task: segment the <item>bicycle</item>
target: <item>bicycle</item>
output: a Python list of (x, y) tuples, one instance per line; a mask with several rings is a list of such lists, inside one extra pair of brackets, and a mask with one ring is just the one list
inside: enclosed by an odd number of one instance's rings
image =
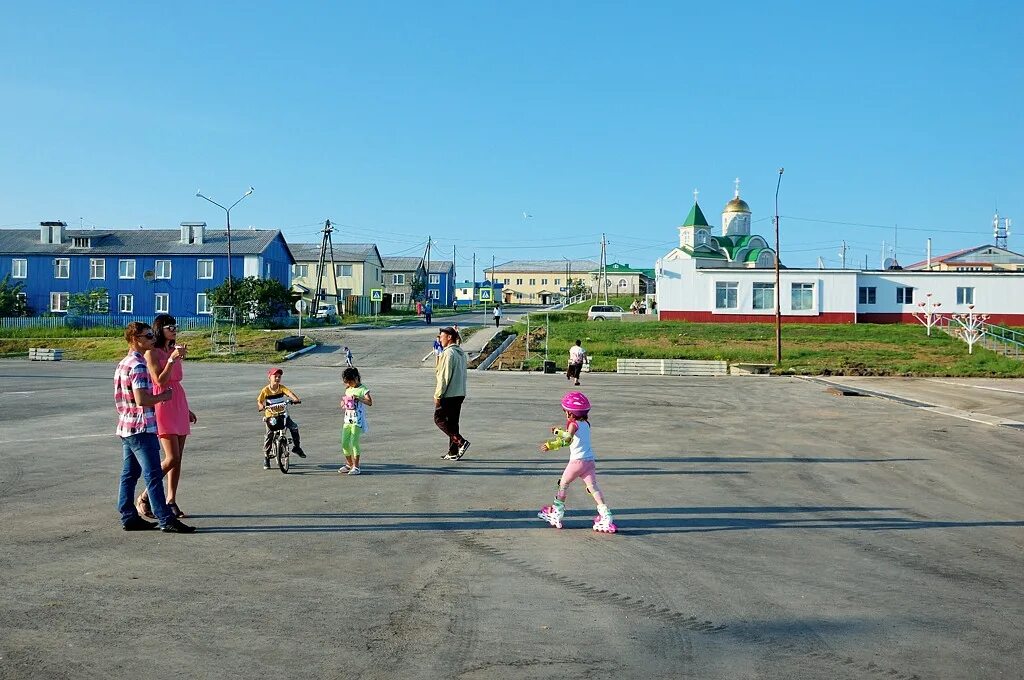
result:
[(272, 434), (270, 450), (269, 454), (265, 453), (265, 459), (268, 466), (272, 455), (274, 457), (281, 472), (287, 474), (289, 470), (289, 462), (292, 440), (287, 426), (290, 419), (287, 409), (289, 405), (302, 403), (285, 398), (278, 400), (272, 397), (267, 402), (262, 410), (270, 413), (264, 417), (266, 426)]

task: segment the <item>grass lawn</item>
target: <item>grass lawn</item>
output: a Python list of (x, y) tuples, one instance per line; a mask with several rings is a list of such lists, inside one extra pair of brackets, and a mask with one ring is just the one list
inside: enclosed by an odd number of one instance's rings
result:
[[(965, 343), (936, 330), (930, 338), (922, 326), (862, 324), (852, 325), (824, 324), (785, 324), (782, 329), (783, 361), (773, 372), (791, 374), (993, 377), (1024, 377), (1024, 362), (1004, 357), (976, 345), (971, 356)], [(614, 372), (617, 358), (651, 358), (708, 359), (774, 364), (775, 345), (774, 326), (770, 324), (706, 324), (683, 322), (588, 322), (571, 313), (562, 318), (552, 313), (547, 353), (562, 368), (566, 362), (570, 345), (578, 338), (592, 358), (592, 370)], [(542, 328), (532, 335), (530, 368), (538, 366), (543, 359), (544, 341)], [(522, 336), (526, 325), (516, 324), (515, 330)]]
[[(7, 329), (0, 336), (0, 357), (26, 357), (30, 347), (46, 347), (63, 349), (65, 359), (96, 361), (117, 361), (125, 355), (127, 347), (123, 337), (123, 329), (97, 328), (84, 330), (35, 328), (31, 329), (20, 329), (16, 334)], [(221, 354), (211, 353), (210, 332), (185, 332), (180, 335), (179, 341), (188, 345), (188, 360), (195, 361), (270, 363), (280, 361), (287, 352), (274, 350), (276, 339), (295, 333), (291, 330), (278, 330), (270, 331), (240, 328), (236, 335), (236, 352), (232, 354)]]

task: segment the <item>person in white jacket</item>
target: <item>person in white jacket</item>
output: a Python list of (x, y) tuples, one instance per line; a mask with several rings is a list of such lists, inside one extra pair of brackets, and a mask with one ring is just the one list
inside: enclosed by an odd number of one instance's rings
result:
[(461, 435), (459, 425), (461, 410), (466, 394), (467, 370), (467, 356), (459, 344), (461, 339), (457, 330), (451, 327), (445, 327), (440, 330), (438, 338), (443, 348), (435, 369), (436, 383), (434, 395), (434, 421), (437, 427), (450, 438), (448, 450), (442, 458), (448, 460), (459, 460), (464, 456), (470, 445), (469, 441)]

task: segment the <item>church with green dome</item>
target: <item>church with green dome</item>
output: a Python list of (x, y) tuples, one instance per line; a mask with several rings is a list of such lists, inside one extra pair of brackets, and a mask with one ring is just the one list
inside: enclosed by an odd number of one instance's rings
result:
[(689, 259), (695, 260), (698, 267), (774, 268), (775, 254), (762, 236), (750, 233), (751, 212), (747, 203), (740, 198), (739, 183), (737, 178), (734, 197), (725, 206), (722, 213), (720, 235), (714, 235), (697, 201), (697, 191), (694, 192), (694, 204), (684, 222), (679, 228), (679, 246), (665, 256), (664, 260)]

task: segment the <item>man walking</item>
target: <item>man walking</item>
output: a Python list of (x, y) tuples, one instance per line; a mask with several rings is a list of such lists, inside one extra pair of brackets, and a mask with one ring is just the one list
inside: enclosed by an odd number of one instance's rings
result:
[(122, 470), (120, 478), (118, 505), (122, 526), (125, 531), (153, 530), (158, 526), (140, 517), (134, 503), (136, 485), (140, 476), (144, 476), (147, 486), (149, 502), (163, 532), (190, 533), (195, 531), (195, 527), (183, 524), (165, 502), (160, 452), (154, 404), (170, 400), (173, 391), (170, 387), (155, 396), (143, 352), (154, 347), (155, 337), (152, 327), (142, 322), (131, 322), (125, 329), (124, 336), (129, 348), (128, 354), (118, 365), (114, 374), (114, 400), (118, 419), (116, 432), (122, 442)]
[(467, 356), (459, 344), (460, 338), (458, 331), (451, 327), (445, 327), (440, 330), (438, 337), (443, 349), (435, 368), (436, 382), (434, 397), (434, 421), (437, 427), (450, 438), (448, 451), (442, 458), (448, 460), (458, 460), (463, 458), (471, 443), (460, 434), (459, 423), (462, 405), (466, 394), (467, 370)]
[(569, 349), (569, 361), (566, 376), (568, 380), (575, 380), (575, 385), (578, 386), (580, 385), (579, 379), (582, 368), (587, 356), (585, 351), (581, 345), (581, 340), (577, 339), (574, 346)]
[(425, 319), (425, 323), (429, 325), (431, 323), (432, 315), (432, 305), (429, 299), (425, 303), (423, 307), (423, 312)]
[(500, 304), (495, 304), (493, 311), (493, 315), (495, 326), (496, 328), (500, 326), (500, 322), (502, 314), (502, 312)]

